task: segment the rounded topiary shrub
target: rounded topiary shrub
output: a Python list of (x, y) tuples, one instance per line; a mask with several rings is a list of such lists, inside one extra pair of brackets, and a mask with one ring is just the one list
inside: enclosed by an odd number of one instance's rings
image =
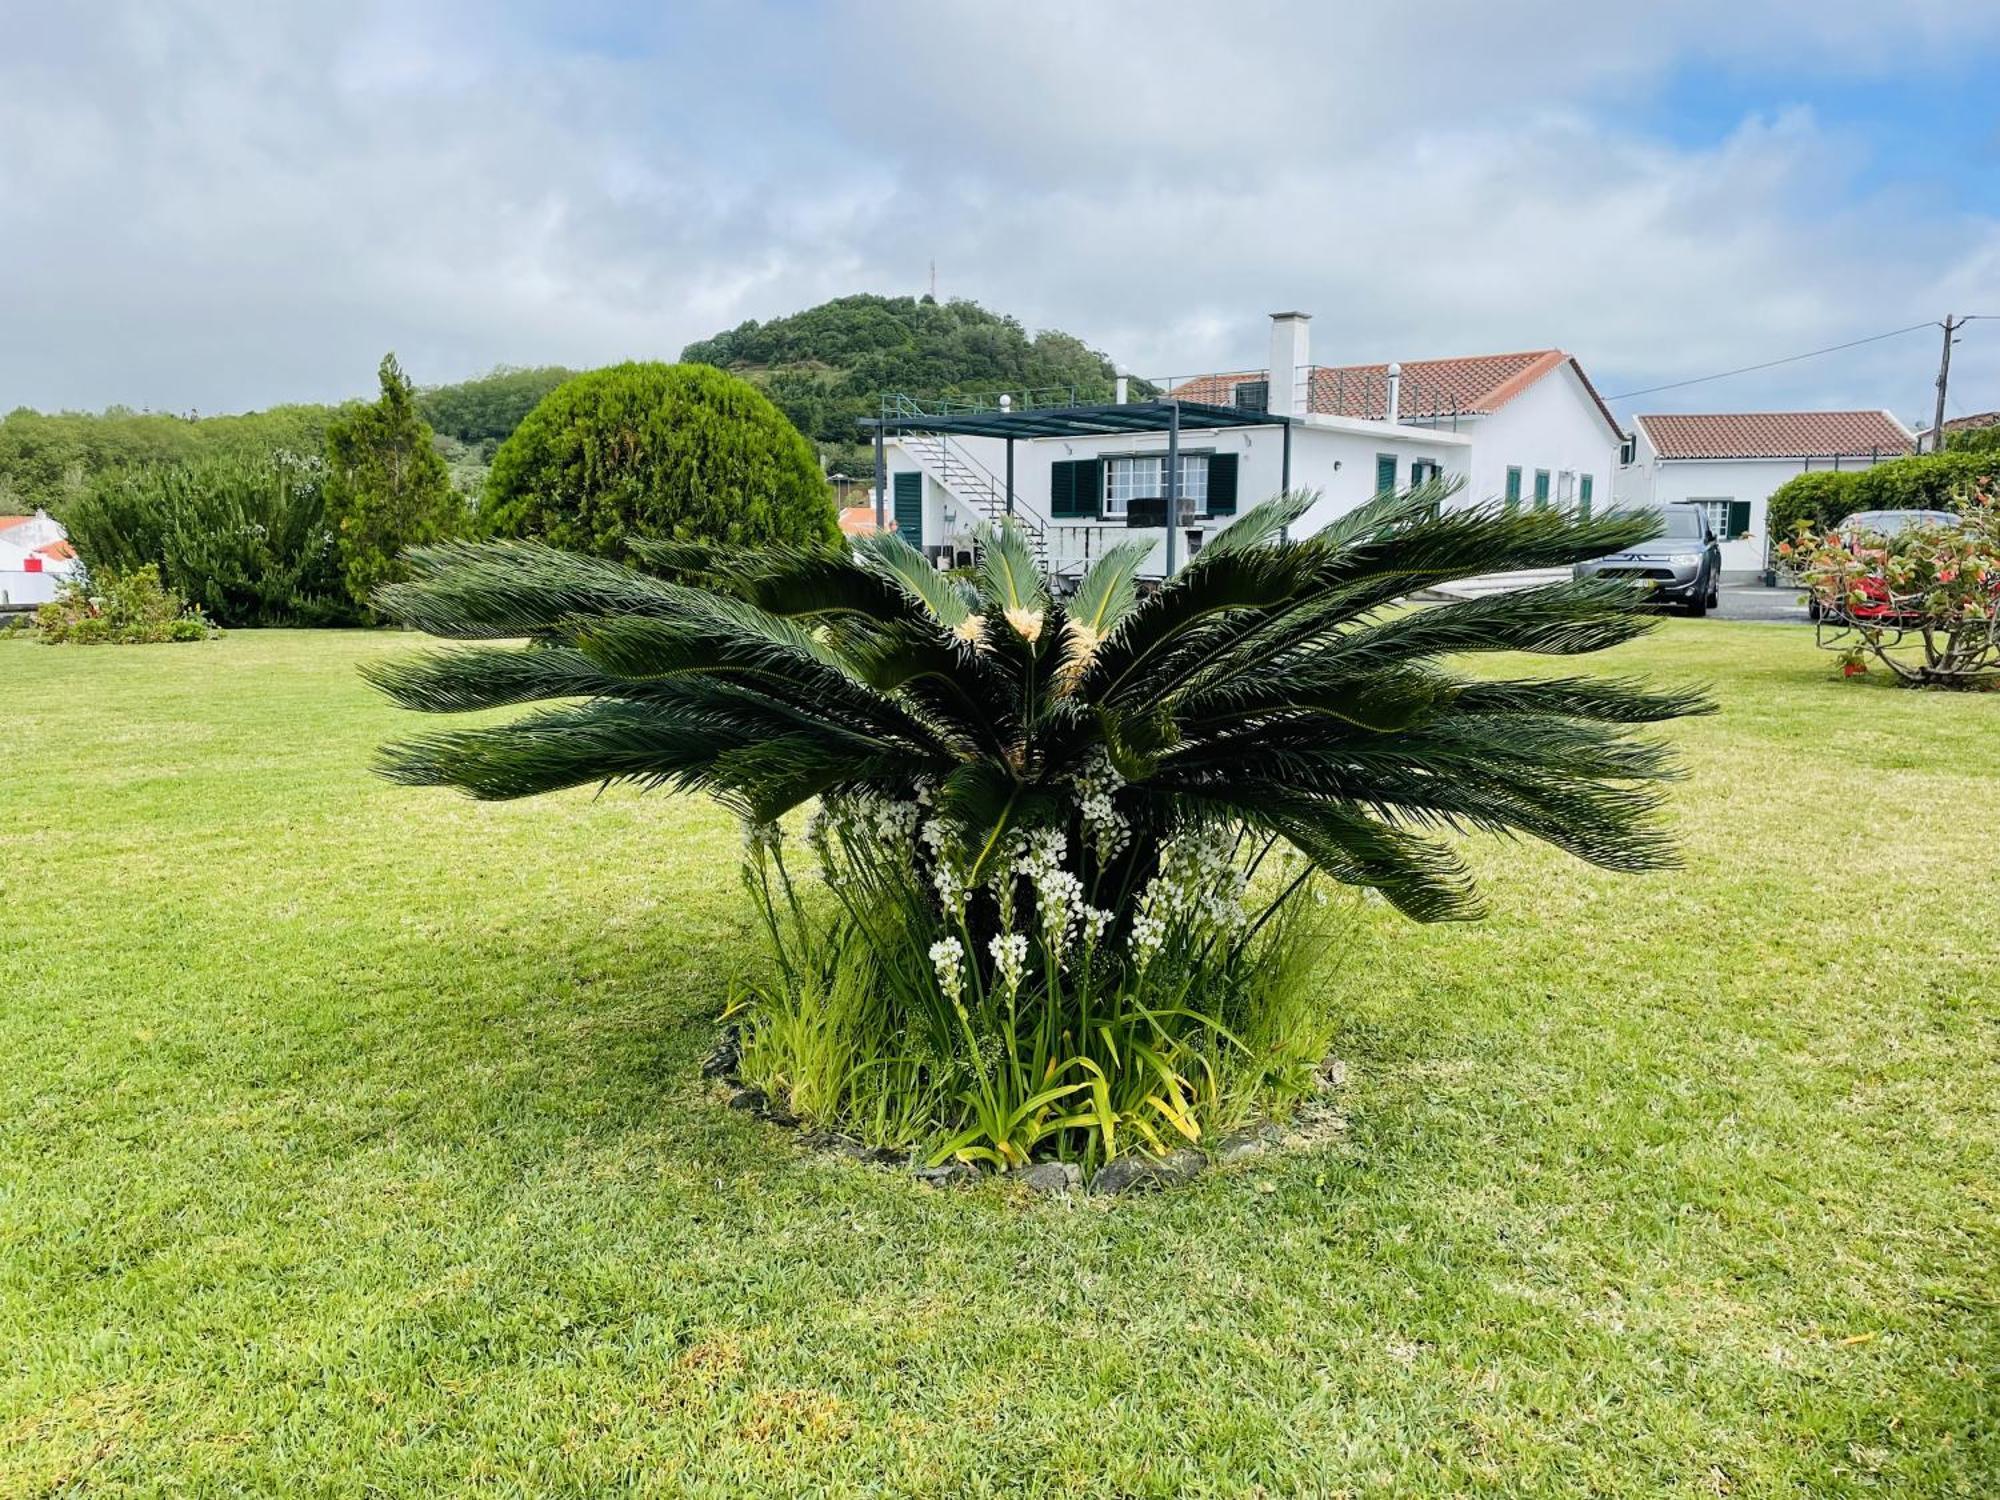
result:
[(735, 544), (835, 542), (839, 536), (833, 499), (809, 443), (777, 408), (749, 383), (710, 366), (628, 363), (578, 376), (556, 388), (538, 404), (495, 454), (483, 506), (484, 528), (497, 537), (538, 537), (560, 548), (622, 557), (629, 536), (673, 538)]

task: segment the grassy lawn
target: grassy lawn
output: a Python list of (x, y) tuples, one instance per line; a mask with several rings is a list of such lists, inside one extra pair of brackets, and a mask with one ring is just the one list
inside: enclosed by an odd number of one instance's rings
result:
[(1327, 1142), (1146, 1200), (1045, 1202), (996, 1185), (945, 1193), (819, 1154), (712, 1101), (694, 1066), (754, 938), (734, 877), (737, 829), (707, 804), (615, 793), (494, 807), (374, 782), (368, 752), (400, 725), (353, 668), (408, 641), (376, 634), (242, 633), (208, 646), (82, 649), (0, 642), (0, 916), (9, 952), (0, 1008), (0, 1494), (572, 1494), (1988, 1496), (2000, 1489), (2000, 1261), (1994, 1156), (2000, 1095), (2000, 698), (1936, 698), (1835, 681), (1800, 629), (1676, 621), (1602, 666), (1713, 683), (1724, 713), (1673, 727), (1693, 774), (1675, 796), (1690, 867), (1670, 877), (1608, 877), (1536, 847), (1477, 846), (1494, 917), (1482, 926), (1417, 929), (1374, 903), (1328, 991), (1350, 1077)]

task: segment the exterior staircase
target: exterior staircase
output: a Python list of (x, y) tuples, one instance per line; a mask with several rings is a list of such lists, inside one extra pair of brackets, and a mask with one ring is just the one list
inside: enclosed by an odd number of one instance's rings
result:
[[(938, 483), (964, 508), (996, 526), (1007, 514), (1006, 484), (964, 449), (952, 446), (946, 437), (928, 434), (900, 433), (895, 440), (929, 477)], [(1045, 520), (1021, 501), (1017, 492), (1012, 515), (1022, 529), (1039, 568), (1046, 572), (1049, 566), (1048, 526)]]

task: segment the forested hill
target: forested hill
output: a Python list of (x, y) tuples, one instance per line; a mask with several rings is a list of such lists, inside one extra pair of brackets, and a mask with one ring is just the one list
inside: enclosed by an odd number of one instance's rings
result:
[(859, 464), (862, 446), (855, 423), (873, 413), (882, 392), (938, 393), (1078, 386), (1081, 394), (1109, 397), (1114, 372), (1111, 360), (1072, 335), (1054, 330), (1029, 335), (1019, 322), (970, 302), (862, 294), (839, 298), (788, 317), (749, 323), (684, 348), (681, 360), (715, 365), (756, 382), (833, 463)]
[[(0, 515), (44, 508), (60, 514), (64, 502), (102, 472), (185, 463), (212, 457), (255, 459), (277, 451), (315, 455), (323, 449), (326, 427), (341, 408), (329, 405), (285, 405), (239, 415), (194, 417), (113, 407), (98, 413), (42, 413), (23, 407), (0, 418)], [(459, 383), (419, 388), (416, 401), (461, 489), (476, 494), (493, 451), (547, 392), (576, 373), (560, 367), (504, 368)]]

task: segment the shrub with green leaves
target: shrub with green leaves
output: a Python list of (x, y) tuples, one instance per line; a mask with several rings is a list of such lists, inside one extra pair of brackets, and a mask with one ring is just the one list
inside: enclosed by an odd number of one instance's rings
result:
[(162, 584), (157, 568), (147, 564), (123, 573), (108, 569), (95, 574), (67, 579), (59, 586), (56, 598), (41, 605), (35, 615), (35, 634), (44, 644), (151, 644), (205, 640), (216, 632), (200, 612)]
[(1986, 690), (2000, 687), (2000, 481), (1977, 480), (1951, 499), (1949, 522), (1912, 525), (1889, 535), (1865, 530), (1823, 531), (1803, 521), (1778, 551), (1797, 574), (1819, 611), (1818, 643), (1838, 654), (1845, 675), (1861, 675), (1872, 659), (1907, 687)]
[(640, 537), (743, 545), (833, 545), (839, 536), (831, 493), (809, 443), (769, 400), (746, 381), (708, 366), (630, 363), (577, 376), (552, 391), (496, 452), (481, 513), (484, 529), (493, 536), (541, 539), (556, 547), (621, 558), (628, 539)]
[(157, 566), (166, 586), (199, 607), (208, 618), (225, 627), (317, 626), (355, 624), (361, 613), (346, 589), (325, 503), (325, 464), (316, 456), (278, 453), (262, 459), (212, 458), (185, 464), (111, 472), (96, 478), (62, 516), (81, 559), (94, 574), (106, 575)]
[(364, 606), (375, 589), (404, 575), (403, 550), (463, 533), (468, 520), (462, 500), (452, 488), (448, 470), (434, 448), (432, 431), (417, 412), (414, 389), (391, 353), (379, 365), (379, 400), (347, 410), (329, 427), (327, 435), (327, 515), (334, 534), (346, 587), (355, 604)]
[[(821, 1123), (1007, 1167), (1044, 1155), (1093, 1160), (1194, 1137), (1296, 1085), (1301, 987), (1315, 885), (1364, 887), (1419, 921), (1474, 917), (1479, 899), (1449, 835), (1468, 830), (1539, 838), (1611, 870), (1655, 870), (1673, 854), (1655, 807), (1670, 758), (1630, 729), (1703, 709), (1700, 698), (1602, 678), (1495, 679), (1460, 675), (1449, 663), (1470, 652), (1575, 655), (1615, 645), (1649, 628), (1631, 584), (1584, 579), (1421, 609), (1398, 602), (1429, 586), (1500, 569), (1566, 567), (1650, 536), (1656, 517), (1441, 508), (1442, 486), (1376, 500), (1310, 537), (1288, 537), (1311, 497), (1280, 498), (1246, 514), (1154, 592), (1136, 586), (1145, 543), (1112, 549), (1067, 600), (1054, 597), (1016, 529), (986, 533), (973, 577), (947, 578), (893, 534), (865, 539), (853, 555), (822, 548), (637, 543), (635, 567), (528, 544), (448, 545), (418, 552), (414, 578), (379, 597), (384, 614), (440, 636), (499, 642), (386, 665), (373, 678), (401, 705), (441, 713), (549, 701), (526, 717), (430, 735), (389, 748), (383, 770), (395, 780), (503, 799), (610, 781), (713, 794), (746, 821), (746, 874), (767, 926), (776, 972), (746, 999), (747, 1065)], [(818, 884), (787, 863), (781, 819), (815, 806), (804, 837)]]
[(1796, 476), (1774, 489), (1767, 503), (1766, 523), (1769, 537), (1781, 539), (1792, 536), (1802, 521), (1816, 530), (1831, 529), (1857, 508), (1853, 495), (1860, 470), (1813, 470)]

